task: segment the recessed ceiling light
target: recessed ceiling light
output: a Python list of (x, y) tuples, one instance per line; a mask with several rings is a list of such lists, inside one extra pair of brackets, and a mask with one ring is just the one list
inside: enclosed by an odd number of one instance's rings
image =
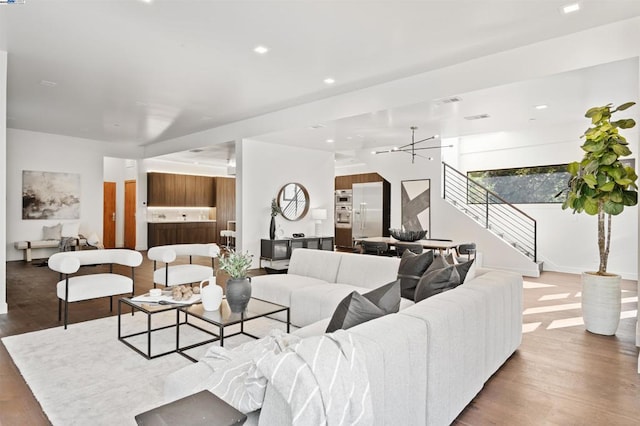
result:
[(326, 142), (329, 143), (334, 143), (334, 139), (327, 139)]
[(315, 130), (316, 129), (324, 128), (326, 126), (322, 124), (314, 124), (316, 125), (311, 125), (310, 128)]
[(40, 83), (42, 86), (49, 87), (53, 87), (57, 86), (58, 83), (53, 81), (43, 80), (41, 80)]
[(140, 0), (141, 2), (149, 4), (152, 3), (153, 0)]
[(539, 104), (541, 105), (536, 105), (535, 108), (539, 110), (545, 109), (548, 108), (548, 105), (544, 104)]
[(562, 9), (564, 14), (567, 14), (579, 11), (580, 9), (580, 4), (578, 3), (571, 3), (573, 4), (564, 5)]
[(197, 148), (193, 149), (190, 149), (189, 152), (194, 153), (198, 153), (203, 152), (203, 149)]
[(346, 138), (347, 140), (351, 140), (354, 139), (350, 136), (347, 136)]
[(330, 85), (335, 83), (335, 79), (334, 79), (330, 77), (328, 77), (323, 80), (325, 84)]
[(266, 54), (269, 50), (270, 49), (265, 46), (261, 45), (254, 47), (254, 52), (262, 55)]
[(476, 120), (485, 119), (490, 117), (489, 114), (479, 114), (477, 115), (467, 116), (463, 118), (465, 119), (468, 120)]
[(462, 99), (460, 97), (456, 96), (452, 96), (452, 97), (438, 99), (434, 102), (437, 104), (445, 104), (461, 102)]

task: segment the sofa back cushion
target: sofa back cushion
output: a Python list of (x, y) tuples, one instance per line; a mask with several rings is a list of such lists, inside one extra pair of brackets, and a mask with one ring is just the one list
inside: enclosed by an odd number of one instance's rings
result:
[(342, 257), (336, 279), (333, 282), (374, 289), (397, 279), (398, 270), (400, 259), (396, 257), (389, 257), (346, 253), (342, 253)]
[(330, 251), (307, 249), (296, 249), (292, 252), (289, 264), (288, 273), (298, 275), (314, 278), (326, 281), (330, 283), (335, 283), (338, 270), (341, 261), (342, 253)]

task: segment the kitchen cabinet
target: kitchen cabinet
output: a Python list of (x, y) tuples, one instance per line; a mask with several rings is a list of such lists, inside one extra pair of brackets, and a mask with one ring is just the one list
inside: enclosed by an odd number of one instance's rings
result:
[(215, 186), (215, 178), (207, 176), (183, 175), (179, 174), (157, 173), (153, 172), (147, 174), (147, 206), (170, 207), (216, 207)]
[(227, 224), (230, 222), (234, 222), (236, 218), (236, 190), (235, 192), (236, 179), (232, 177), (215, 177), (215, 184), (216, 208), (216, 220), (219, 225), (218, 234), (218, 244), (221, 245), (227, 244), (224, 238), (219, 236), (219, 231), (226, 229), (235, 230), (235, 227), (230, 229)]
[(161, 245), (199, 243), (214, 243), (217, 241), (216, 222), (212, 221), (203, 221), (201, 222), (178, 222), (156, 223), (148, 223), (148, 248)]

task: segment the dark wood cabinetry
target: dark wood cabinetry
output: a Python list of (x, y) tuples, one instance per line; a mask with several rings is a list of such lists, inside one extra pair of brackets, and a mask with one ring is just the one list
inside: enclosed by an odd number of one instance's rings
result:
[(377, 173), (364, 173), (362, 174), (351, 175), (337, 176), (335, 178), (335, 190), (347, 190), (352, 189), (353, 183), (383, 182), (386, 180)]
[(335, 243), (337, 247), (352, 247), (353, 243), (352, 238), (352, 228), (335, 228)]
[(215, 178), (207, 176), (186, 175), (162, 173), (147, 173), (147, 205), (161, 207), (216, 207), (216, 197)]
[(169, 223), (148, 223), (148, 248), (160, 245), (196, 243), (215, 243), (217, 240), (217, 231), (216, 222), (190, 222), (182, 223), (173, 222)]
[(236, 208), (236, 178), (219, 177), (215, 177), (216, 209), (216, 218), (218, 225), (218, 244), (221, 245), (226, 244), (225, 238), (220, 237), (219, 232), (221, 230), (227, 229), (227, 223), (230, 221), (235, 221), (236, 215), (235, 207)]

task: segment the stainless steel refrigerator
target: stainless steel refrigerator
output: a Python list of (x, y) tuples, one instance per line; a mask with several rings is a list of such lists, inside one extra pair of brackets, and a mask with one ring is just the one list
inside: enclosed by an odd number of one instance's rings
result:
[(353, 239), (373, 237), (389, 236), (390, 210), (390, 184), (386, 182), (353, 183), (352, 210), (352, 235)]

